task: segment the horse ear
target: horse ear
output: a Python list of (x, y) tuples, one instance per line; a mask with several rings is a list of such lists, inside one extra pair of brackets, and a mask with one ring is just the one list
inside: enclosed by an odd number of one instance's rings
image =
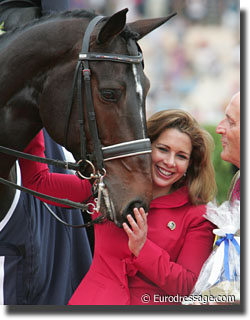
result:
[(137, 33), (138, 33), (139, 37), (138, 40), (142, 38), (149, 33), (160, 26), (166, 22), (178, 13), (172, 13), (172, 14), (166, 17), (159, 18), (145, 19), (136, 21), (128, 24), (130, 26), (131, 30)]
[(97, 36), (97, 43), (100, 44), (104, 43), (108, 41), (112, 38), (120, 33), (124, 28), (126, 24), (126, 15), (128, 11), (128, 9), (126, 8), (116, 13), (110, 17), (108, 19), (104, 25), (102, 27)]

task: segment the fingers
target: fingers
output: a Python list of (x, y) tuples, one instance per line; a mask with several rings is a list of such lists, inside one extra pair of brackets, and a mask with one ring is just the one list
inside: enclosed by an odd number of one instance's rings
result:
[(123, 225), (123, 228), (125, 232), (126, 232), (129, 237), (133, 235), (133, 232), (130, 228), (127, 223), (124, 222), (122, 225)]
[(139, 228), (141, 229), (145, 226), (147, 222), (147, 218), (145, 212), (143, 208), (138, 208), (140, 209), (134, 208), (134, 213), (136, 220), (137, 223)]
[(139, 231), (139, 227), (137, 223), (130, 214), (127, 216), (127, 219), (129, 224), (128, 228), (129, 227), (131, 231), (133, 231), (136, 235)]
[(127, 231), (128, 229), (136, 233), (137, 233), (141, 230), (145, 229), (147, 226), (147, 215), (144, 210), (143, 208), (138, 209), (136, 208), (132, 211), (134, 211), (135, 219), (129, 214), (127, 217), (130, 227), (125, 223), (128, 228), (129, 229), (126, 228)]
[(128, 221), (129, 225), (127, 223), (123, 223), (123, 228), (124, 230), (127, 234), (129, 239), (128, 244), (130, 251), (137, 257), (145, 242), (147, 237), (147, 216), (145, 212), (142, 208), (138, 209), (134, 209), (133, 211), (135, 216), (135, 219), (130, 215), (127, 216)]

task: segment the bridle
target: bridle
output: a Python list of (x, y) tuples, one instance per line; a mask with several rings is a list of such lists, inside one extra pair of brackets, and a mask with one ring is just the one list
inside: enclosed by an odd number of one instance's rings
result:
[[(90, 21), (85, 32), (83, 40), (82, 48), (74, 74), (73, 83), (70, 98), (70, 102), (67, 111), (64, 135), (64, 144), (67, 149), (67, 140), (69, 128), (69, 124), (72, 111), (75, 88), (77, 85), (77, 101), (79, 109), (79, 113), (81, 154), (81, 160), (77, 163), (73, 163), (34, 156), (21, 152), (0, 146), (0, 152), (27, 159), (63, 167), (63, 168), (76, 170), (80, 178), (85, 179), (94, 179), (93, 187), (94, 192), (97, 196), (93, 203), (82, 204), (63, 199), (54, 198), (17, 185), (0, 177), (0, 182), (40, 197), (86, 211), (90, 214), (95, 212), (99, 212), (102, 195), (105, 189), (104, 178), (106, 174), (104, 163), (115, 159), (151, 153), (151, 144), (149, 139), (147, 138), (124, 142), (108, 146), (102, 146), (98, 133), (95, 111), (93, 101), (91, 86), (91, 70), (89, 65), (89, 61), (110, 61), (119, 63), (134, 64), (142, 63), (143, 59), (142, 53), (139, 51), (137, 56), (132, 56), (116, 54), (101, 53), (89, 52), (89, 47), (90, 37), (97, 23), (105, 17), (97, 16)], [(84, 104), (86, 107), (86, 111), (88, 124), (93, 145), (93, 150), (91, 155), (87, 154), (85, 129), (84, 128)], [(65, 222), (59, 221), (71, 227), (85, 227), (101, 221), (105, 218), (103, 215), (87, 224), (78, 226), (70, 225)], [(84, 176), (81, 171), (86, 170), (86, 166), (90, 166), (92, 173), (88, 176)], [(85, 93), (85, 105), (83, 102), (83, 89)]]
[(152, 152), (151, 151), (151, 144), (148, 138), (130, 141), (117, 144), (105, 147), (102, 146), (99, 138), (93, 101), (91, 87), (91, 70), (89, 65), (89, 61), (109, 61), (130, 64), (138, 64), (143, 61), (143, 57), (140, 51), (137, 56), (130, 56), (117, 54), (113, 54), (89, 52), (89, 44), (91, 33), (98, 22), (104, 18), (103, 16), (96, 16), (89, 24), (84, 35), (81, 53), (79, 54), (79, 58), (74, 77), (72, 89), (71, 103), (67, 114), (65, 128), (64, 145), (67, 146), (67, 140), (70, 118), (73, 102), (73, 94), (77, 81), (78, 97), (77, 95), (79, 110), (80, 133), (81, 151), (81, 159), (85, 161), (90, 159), (89, 158), (86, 151), (86, 140), (84, 126), (83, 98), (82, 93), (84, 88), (85, 94), (85, 101), (88, 125), (89, 125), (90, 135), (93, 142), (93, 152), (91, 158), (96, 162), (97, 171), (102, 172), (104, 168), (103, 162), (125, 157)]

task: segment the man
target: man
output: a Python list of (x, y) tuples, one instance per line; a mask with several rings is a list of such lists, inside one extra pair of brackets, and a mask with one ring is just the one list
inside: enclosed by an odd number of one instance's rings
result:
[(221, 155), (222, 160), (229, 162), (236, 166), (239, 169), (232, 180), (231, 186), (229, 190), (229, 200), (233, 201), (236, 200), (240, 200), (240, 92), (237, 92), (232, 98), (225, 111), (225, 117), (218, 125), (216, 129), (216, 133), (222, 135), (222, 140), (221, 138), (223, 149)]
[[(229, 162), (236, 166), (239, 169), (233, 178), (229, 191), (228, 195), (228, 199), (233, 202), (235, 200), (240, 200), (240, 91), (234, 95), (226, 108), (225, 112), (225, 116), (223, 120), (219, 123), (216, 129), (216, 133), (221, 135), (221, 140), (223, 148), (221, 155), (222, 160)], [(208, 302), (207, 305), (222, 305), (239, 304), (241, 301), (235, 301), (234, 303), (218, 302)], [(201, 303), (195, 301), (194, 305), (200, 305)]]
[[(234, 95), (226, 108), (225, 113), (225, 117), (218, 125), (216, 129), (216, 133), (221, 135), (222, 139), (221, 138), (223, 149), (221, 155), (222, 160), (229, 162), (236, 166), (239, 169), (234, 176), (231, 183), (228, 194), (228, 199), (232, 202), (236, 200), (240, 200), (240, 91)], [(231, 304), (229, 303), (209, 303), (213, 304)], [(233, 304), (238, 304), (241, 302), (236, 300)], [(239, 235), (240, 230), (236, 233)]]

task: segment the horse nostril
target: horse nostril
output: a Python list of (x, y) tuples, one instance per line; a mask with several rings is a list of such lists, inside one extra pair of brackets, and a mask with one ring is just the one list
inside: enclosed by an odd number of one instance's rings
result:
[(122, 215), (123, 217), (124, 222), (125, 222), (130, 226), (127, 219), (127, 215), (129, 214), (135, 219), (134, 213), (133, 210), (135, 208), (142, 208), (140, 207), (144, 208), (145, 211), (147, 207), (145, 204), (142, 200), (136, 200), (132, 202), (125, 208), (125, 209)]

